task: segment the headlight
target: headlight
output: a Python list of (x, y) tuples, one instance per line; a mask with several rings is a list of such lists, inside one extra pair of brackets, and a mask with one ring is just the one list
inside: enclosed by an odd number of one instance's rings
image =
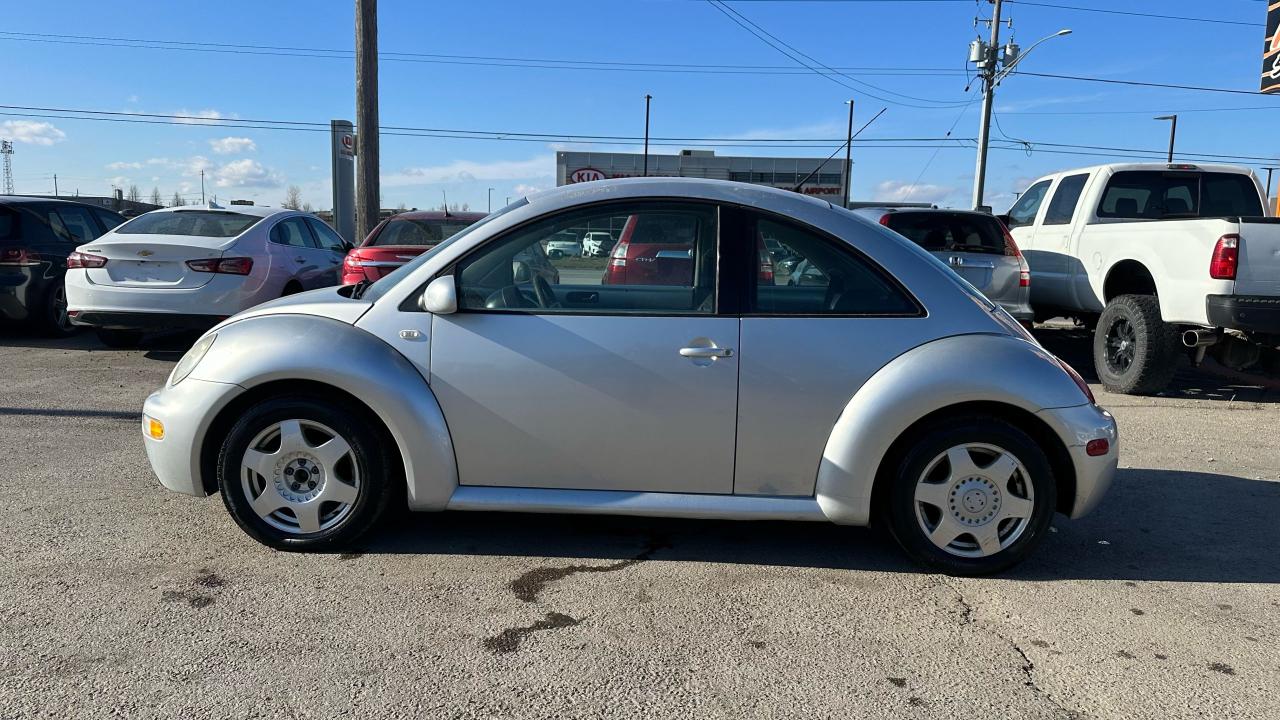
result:
[(216, 333), (209, 333), (199, 339), (184, 355), (177, 364), (171, 374), (167, 386), (175, 386), (191, 374), (210, 348), (217, 337)]

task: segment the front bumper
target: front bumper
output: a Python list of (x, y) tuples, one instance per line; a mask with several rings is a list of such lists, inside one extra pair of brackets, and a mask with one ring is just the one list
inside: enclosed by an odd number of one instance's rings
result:
[[(207, 495), (202, 477), (201, 452), (210, 423), (225, 406), (244, 391), (239, 385), (201, 380), (189, 377), (175, 386), (162, 388), (148, 397), (144, 405), (143, 432), (147, 455), (153, 470), (163, 486), (174, 491), (199, 497)], [(164, 438), (158, 441), (147, 435), (145, 426), (148, 416), (164, 424)]]
[[(1039, 412), (1038, 416), (1052, 427), (1067, 447), (1075, 473), (1075, 496), (1072, 502), (1069, 517), (1078, 518), (1092, 511), (1106, 493), (1114, 479), (1118, 465), (1119, 449), (1118, 429), (1113, 415), (1092, 403), (1073, 407), (1048, 409)], [(1108, 453), (1098, 456), (1090, 456), (1086, 451), (1087, 442), (1097, 439), (1107, 439), (1109, 444)]]
[(1280, 334), (1280, 296), (1259, 296), (1209, 295), (1206, 299), (1207, 318), (1211, 326), (1244, 331), (1272, 334)]

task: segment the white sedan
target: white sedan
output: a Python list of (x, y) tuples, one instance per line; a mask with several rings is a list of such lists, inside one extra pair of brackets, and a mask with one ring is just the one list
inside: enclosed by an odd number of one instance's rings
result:
[(242, 206), (224, 208), (211, 203), (207, 206), (176, 207), (146, 213), (79, 247), (69, 256), (66, 283), (68, 314), (73, 324), (94, 327), (104, 343), (117, 348), (135, 345), (146, 331), (188, 328), (207, 328), (242, 310), (283, 295), (337, 284), (342, 261), (350, 246), (327, 225), (311, 214), (277, 208)]

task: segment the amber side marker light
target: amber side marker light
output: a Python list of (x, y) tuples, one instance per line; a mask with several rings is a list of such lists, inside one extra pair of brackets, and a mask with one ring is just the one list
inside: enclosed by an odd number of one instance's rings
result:
[(144, 416), (144, 430), (147, 436), (155, 440), (162, 440), (165, 435), (165, 429), (162, 422), (154, 418), (148, 416)]

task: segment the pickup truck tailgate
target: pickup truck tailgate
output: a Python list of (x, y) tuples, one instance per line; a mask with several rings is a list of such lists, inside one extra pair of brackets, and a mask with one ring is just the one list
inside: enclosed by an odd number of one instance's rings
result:
[(1240, 228), (1241, 235), (1235, 294), (1247, 296), (1280, 296), (1280, 218), (1242, 218)]

